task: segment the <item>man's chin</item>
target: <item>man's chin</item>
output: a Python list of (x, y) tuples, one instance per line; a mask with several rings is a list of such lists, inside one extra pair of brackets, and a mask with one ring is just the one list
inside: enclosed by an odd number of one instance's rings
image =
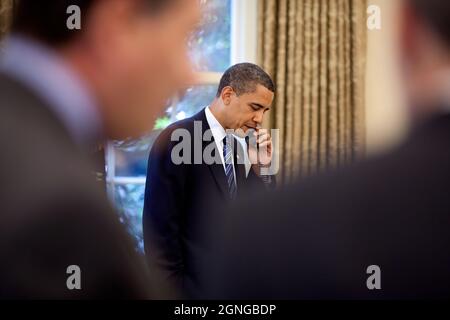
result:
[(242, 126), (244, 127), (239, 128), (236, 130), (235, 131), (235, 135), (241, 138), (245, 138), (247, 134), (250, 129), (250, 128), (246, 126)]
[(241, 138), (244, 138), (253, 131), (257, 130), (255, 128), (244, 125), (245, 126), (243, 126), (235, 131), (235, 135)]

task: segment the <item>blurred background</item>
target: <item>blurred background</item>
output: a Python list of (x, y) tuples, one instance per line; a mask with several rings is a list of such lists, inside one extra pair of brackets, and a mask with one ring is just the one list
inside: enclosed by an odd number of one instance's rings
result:
[[(119, 211), (121, 220), (135, 238), (137, 247), (142, 250), (142, 211), (148, 155), (154, 141), (160, 132), (171, 123), (191, 116), (209, 104), (214, 97), (222, 73), (231, 65), (244, 61), (258, 63), (273, 76), (278, 87), (274, 109), (266, 121), (268, 127), (280, 129), (280, 181), (288, 183), (295, 178), (314, 173), (326, 168), (345, 164), (367, 155), (382, 152), (399, 142), (408, 130), (408, 121), (404, 101), (398, 83), (398, 65), (394, 49), (396, 21), (396, 10), (401, 0), (201, 0), (203, 11), (203, 20), (189, 40), (191, 57), (199, 77), (199, 82), (167, 103), (166, 114), (155, 121), (153, 132), (138, 140), (120, 141), (110, 141), (104, 147), (105, 180), (109, 196)], [(0, 38), (7, 34), (13, 0), (0, 0)], [(371, 30), (367, 29), (368, 7), (375, 4), (381, 11), (381, 29)]]

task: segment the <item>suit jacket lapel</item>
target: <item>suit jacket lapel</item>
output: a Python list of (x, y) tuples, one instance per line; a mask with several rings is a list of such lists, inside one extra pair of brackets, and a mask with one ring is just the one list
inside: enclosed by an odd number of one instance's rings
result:
[(208, 166), (215, 180), (218, 187), (224, 196), (227, 197), (229, 193), (225, 174), (222, 164), (213, 164)]
[[(217, 164), (206, 164), (208, 167), (216, 183), (219, 190), (220, 190), (224, 197), (228, 197), (228, 188), (225, 174), (223, 166), (220, 162)], [(202, 121), (202, 144), (203, 142), (202, 153), (205, 149), (210, 143), (215, 143), (213, 137), (211, 141), (204, 141), (203, 136), (206, 131), (210, 129), (209, 125), (206, 118), (205, 109), (204, 109), (193, 118), (198, 121)], [(215, 146), (215, 152), (221, 152), (217, 148), (216, 143)]]
[(236, 175), (236, 181), (238, 189), (238, 193), (244, 186), (244, 185), (246, 178), (246, 171), (244, 162), (245, 156), (243, 152), (244, 152), (244, 150), (240, 142), (235, 138), (234, 141), (234, 164)]

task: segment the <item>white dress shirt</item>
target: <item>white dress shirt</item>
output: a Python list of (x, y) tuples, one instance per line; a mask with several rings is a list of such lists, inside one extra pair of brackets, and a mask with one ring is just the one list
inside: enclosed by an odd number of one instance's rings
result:
[[(218, 150), (220, 155), (221, 160), (223, 165), (224, 171), (225, 173), (226, 168), (224, 159), (223, 150), (224, 146), (223, 141), (227, 134), (225, 130), (215, 117), (210, 110), (209, 106), (205, 108), (205, 112), (208, 124), (211, 130), (214, 139)], [(234, 161), (234, 157), (232, 157), (233, 167), (233, 173), (236, 184), (237, 184)]]

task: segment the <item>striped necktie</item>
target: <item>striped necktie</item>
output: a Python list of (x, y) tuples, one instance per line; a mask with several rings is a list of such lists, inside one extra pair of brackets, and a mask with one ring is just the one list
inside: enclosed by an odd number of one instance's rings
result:
[(233, 157), (232, 136), (228, 134), (223, 140), (223, 153), (225, 165), (225, 171), (227, 182), (229, 194), (231, 199), (235, 199), (236, 198), (237, 188), (235, 178), (234, 176)]

